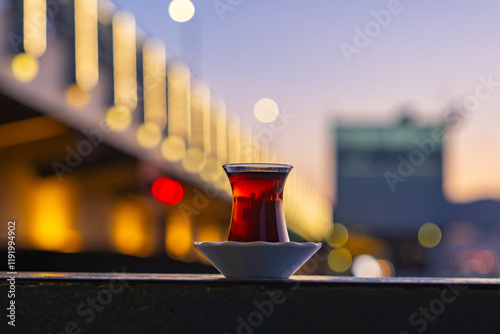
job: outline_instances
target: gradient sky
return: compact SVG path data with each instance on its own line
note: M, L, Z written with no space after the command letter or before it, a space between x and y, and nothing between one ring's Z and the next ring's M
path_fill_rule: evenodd
M400 0L399 13L393 14L389 23L348 63L339 48L341 42L354 44L355 28L365 29L366 24L374 20L370 11L387 10L390 1L332 1L322 0L294 1L277 0L267 1L243 0L220 18L211 0L192 0L197 10L194 18L186 23L173 22L168 16L168 0L112 0L119 8L131 11L136 17L137 22L149 35L163 40L171 56L184 61L190 66L195 76L206 82L214 93L225 100L229 110L238 114L256 130L270 125L262 125L253 117L253 106L258 99L265 97L273 98L282 109L295 116L283 131L275 134L274 146L288 162L328 196L334 198L332 125L334 121L387 124L397 120L402 105L410 106L420 123L436 123L443 119L444 109L453 101L462 101L474 92L480 76L500 82L500 1L492 0L470 1L448 0ZM445 190L450 199L460 201L489 197L500 198L500 130L500 86L462 122L453 128L446 143L445 170ZM228 5L228 0L219 0Z

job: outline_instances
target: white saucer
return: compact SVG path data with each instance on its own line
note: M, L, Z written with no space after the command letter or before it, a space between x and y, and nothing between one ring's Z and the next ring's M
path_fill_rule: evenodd
M293 242L275 243L258 241L254 242L237 242L227 241L225 242L195 242L194 246L199 251L211 262L218 271L228 278L266 278L285 279L290 277L294 273L313 255L321 248L321 243L306 242L302 243Z

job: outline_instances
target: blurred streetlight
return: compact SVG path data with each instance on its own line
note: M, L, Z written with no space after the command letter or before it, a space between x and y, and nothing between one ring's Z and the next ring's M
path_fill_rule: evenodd
M186 22L190 20L194 16L195 10L193 3L189 0L173 0L169 6L169 14L172 19L177 22Z

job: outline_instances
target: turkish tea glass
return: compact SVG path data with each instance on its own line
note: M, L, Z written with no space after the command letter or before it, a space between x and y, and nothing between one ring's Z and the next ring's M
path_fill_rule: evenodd
M222 165L230 181L233 199L228 241L245 242L257 241L276 242L290 242L286 226L283 207L283 191L285 181L293 166L282 164L272 164L242 163L240 164L228 164Z

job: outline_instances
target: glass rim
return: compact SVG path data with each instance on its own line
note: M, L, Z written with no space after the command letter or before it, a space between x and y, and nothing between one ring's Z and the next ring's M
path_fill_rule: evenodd
M236 172L289 172L294 166L287 164L265 163L231 163L229 164L225 164L222 166L225 171L229 173Z

